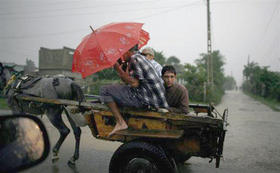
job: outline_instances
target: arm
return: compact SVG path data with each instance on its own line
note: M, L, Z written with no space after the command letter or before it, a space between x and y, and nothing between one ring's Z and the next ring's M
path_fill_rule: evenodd
M189 100L188 91L185 87L185 92L184 93L181 101L181 105L179 106L181 106L181 110L185 113L189 113Z
M127 84L132 85L130 86L135 88L139 86L139 80L130 76L129 74L129 70L127 67L125 72L124 70L123 72L122 66L124 65L121 65L117 62L114 66L115 69L119 75L119 76L123 82L125 82Z

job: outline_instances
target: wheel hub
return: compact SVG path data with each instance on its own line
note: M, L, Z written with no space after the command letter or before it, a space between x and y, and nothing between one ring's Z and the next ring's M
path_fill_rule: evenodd
M130 160L127 165L125 169L125 173L158 173L159 171L155 164L154 164L148 160L144 158L134 158Z

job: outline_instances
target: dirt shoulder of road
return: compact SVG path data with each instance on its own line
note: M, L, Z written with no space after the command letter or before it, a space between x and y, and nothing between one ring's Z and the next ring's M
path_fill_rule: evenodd
M279 102L275 100L270 99L259 96L257 96L247 92L245 92L243 93L249 96L255 100L256 100L266 105L275 111L280 112L280 102Z

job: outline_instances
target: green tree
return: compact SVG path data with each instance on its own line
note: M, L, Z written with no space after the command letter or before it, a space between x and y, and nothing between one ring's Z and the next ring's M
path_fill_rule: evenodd
M231 90L235 89L236 85L236 83L235 79L231 76L226 76L225 79L224 85L223 86L225 90Z
M224 81L224 69L223 67L225 63L224 61L224 57L222 56L218 50L214 51L213 51L211 55L213 67L213 77L214 85L220 88L222 88ZM207 68L207 60L209 55L207 54L201 54L201 59L195 62L199 63L197 64L203 66L206 70Z
M174 66L175 65L180 64L180 60L175 56L171 56L167 59L166 64L169 65L173 65Z
M27 74L35 71L36 69L36 67L34 61L33 61L30 59L26 59L26 65L24 67L24 73Z
M269 71L268 69L269 67L268 66L260 67L257 63L253 62L251 62L244 66L243 73L245 80L242 85L243 90L250 93L267 98L270 98L275 99L278 101L280 101L280 73L278 72Z
M252 63L248 63L247 66L245 64L243 72L243 77L244 75L247 81L253 72L253 69L258 66L258 64L254 62L250 62Z
M209 55L207 54L202 53L201 55L200 53L200 58L196 60L195 61L196 66L195 66L188 64L185 65L185 71L182 76L187 80L187 87L190 91L189 92L190 98L194 101L203 101L204 87L204 85L207 81L207 59ZM219 103L224 93L224 89L223 87L225 80L224 71L223 67L225 63L224 61L224 57L222 56L218 50L217 51L213 51L211 55L212 56L213 68L213 76L214 82L213 86L209 86L208 84L206 89L207 91L206 101L209 102Z
M189 92L189 97L191 101L195 101L202 102L204 93L203 94L204 88L204 84L206 80L206 71L203 67L195 65L192 65L188 63L187 62L184 66L185 69L182 75L186 82L187 80L186 87Z
M224 69L223 67L225 63L224 58L223 54L222 56L219 50L214 50L211 55L213 67L213 87L208 88L207 91L207 99L211 99L208 101L212 101L217 103L220 102L221 99L224 93L224 89L223 87L225 80ZM207 69L207 59L209 55L207 54L201 54L201 59L197 61L198 65L200 65Z
M155 61L156 61L163 66L164 65L166 64L166 58L161 50L161 52L159 52L155 50L154 49L155 57Z
M180 78L181 75L184 70L184 65L181 64L179 58L178 58L175 56L170 56L166 61L166 65L170 65L174 66L175 70L176 68L177 76Z
M119 78L117 72L113 69L115 68L107 68L92 75L94 81L99 80L118 80Z

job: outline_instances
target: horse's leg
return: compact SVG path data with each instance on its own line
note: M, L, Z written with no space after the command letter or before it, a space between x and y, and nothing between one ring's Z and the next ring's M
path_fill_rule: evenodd
M79 156L79 149L80 143L81 129L82 128L78 127L69 115L69 114L66 109L64 109L71 126L73 130L75 138L76 143L75 144L75 150L74 154L70 159L68 162L68 165L71 166L75 166L75 161L78 160Z
M19 102L13 95L9 95L11 96L8 96L7 103L13 114L25 114L22 110L22 109L19 104Z
M61 107L62 106L55 106L53 107L49 107L47 110L47 116L50 121L55 128L59 131L60 135L60 136L57 142L53 148L53 155L52 162L54 162L58 160L59 159L58 154L60 148L65 139L70 132L69 128L65 125L62 119L61 114L63 110Z

